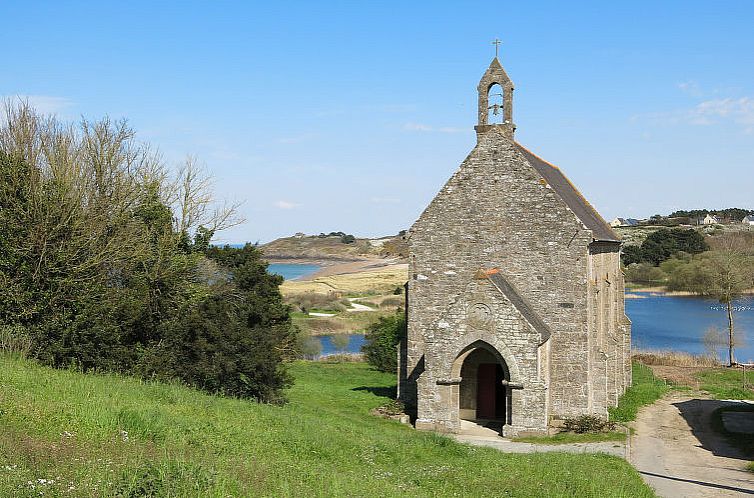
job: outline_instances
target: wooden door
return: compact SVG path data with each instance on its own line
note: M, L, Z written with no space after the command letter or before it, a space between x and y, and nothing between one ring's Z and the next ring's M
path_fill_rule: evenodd
M477 406L476 415L477 419L494 419L496 415L496 364L479 364L477 372Z

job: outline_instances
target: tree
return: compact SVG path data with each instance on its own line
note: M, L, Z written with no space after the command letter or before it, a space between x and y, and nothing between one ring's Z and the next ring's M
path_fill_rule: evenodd
M393 373L397 372L397 347L399 343L406 335L406 321L404 312L400 311L394 315L386 317L382 317L376 322L369 326L365 335L365 343L362 347L362 351L366 358L368 363L381 371L386 372Z
M32 340L31 354L45 364L177 378L205 390L272 401L280 398L280 390L290 382L282 361L297 355L296 334L278 288L282 278L267 274L267 265L254 247L213 249L208 245L215 232L238 222L233 205L215 203L208 178L191 158L174 174L148 145L136 141L134 132L125 121L99 120L68 124L37 114L27 103L7 104L0 128L0 325L5 330L28 332Z
M706 353L712 358L719 361L719 350L722 348L727 346L728 342L728 338L727 333L714 325L705 330L702 340Z
M716 299L720 304L724 305L727 315L728 326L727 337L728 363L730 367L736 363L734 351L736 343L734 312L734 302L748 289L754 287L754 248L747 242L746 235L731 233L717 239L714 250L697 255L684 264L674 264L667 285L669 290L685 290Z
M698 254L709 249L703 235L693 229L669 228L661 228L648 236L637 250L636 245L624 248L622 259L624 265L643 262L648 262L656 266L680 251L691 254Z
M709 266L706 275L706 283L703 293L716 299L726 307L728 322L728 363L730 367L736 364L734 353L735 341L734 313L733 301L741 296L744 291L754 286L754 259L750 254L752 248L748 247L743 243L743 239L735 234L728 234L722 241L721 248L710 252L706 259Z
M628 265L625 269L625 277L627 281L646 284L655 284L655 285L664 281L666 277L665 273L659 268L647 263L635 263Z
M627 245L623 247L621 255L622 262L624 266L628 266L634 264L642 263L643 259L641 247L636 245Z
M347 348L350 342L350 337L346 334L336 334L331 337L331 343L339 353L343 353Z

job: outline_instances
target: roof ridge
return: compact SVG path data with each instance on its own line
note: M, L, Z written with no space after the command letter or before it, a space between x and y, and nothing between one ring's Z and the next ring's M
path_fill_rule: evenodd
M609 225L606 221L560 168L536 155L518 142L513 142L517 147L526 154L531 156L546 166L550 167L559 174L560 178L565 181L573 192L588 210L597 223L601 224L605 232L599 240L596 236L594 240L620 241L619 237ZM593 235L597 235L594 227L590 227L588 221L582 218L564 197L563 192L558 192L557 188L554 189L580 221L586 226L592 230ZM543 178L552 187L557 187L547 178ZM537 168L535 164L531 165L542 175L542 171ZM604 237L606 233L608 237Z
M538 159L544 163L558 170L559 171L561 171L559 167L544 159L540 156L536 154L529 149L518 142L514 142L518 147L524 150L524 151ZM570 179L569 182L570 184Z

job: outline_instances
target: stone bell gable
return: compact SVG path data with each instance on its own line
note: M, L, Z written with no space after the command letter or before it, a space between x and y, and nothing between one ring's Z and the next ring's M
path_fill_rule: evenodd
M461 419L498 422L506 435L526 431L544 432L561 417L585 414L607 415L607 408L614 405L630 380L630 325L623 309L623 278L619 266L620 242L615 233L559 170L515 142L512 118L512 84L496 57L480 83L478 141L475 147L409 231L408 335L400 350L399 396L416 417L416 427L453 432L459 430ZM502 103L490 105L489 90L495 84L502 88Z

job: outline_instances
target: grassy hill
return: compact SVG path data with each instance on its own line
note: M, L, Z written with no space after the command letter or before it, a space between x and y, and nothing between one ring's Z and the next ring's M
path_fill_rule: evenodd
M280 238L262 246L261 249L268 259L273 260L301 259L308 260L351 260L369 257L406 257L406 242L400 236L388 237L377 239L355 238L352 242L346 243L341 236L318 236L296 236Z
M466 447L439 435L419 432L398 423L370 415L369 411L385 402L394 385L394 377L373 371L363 364L296 363L291 367L297 381L289 393L290 402L283 406L262 405L246 401L209 396L180 386L151 383L110 375L90 375L44 368L24 360L1 356L0 365L0 496L59 496L527 496L653 496L627 462L610 456L557 454L509 455L491 449Z

